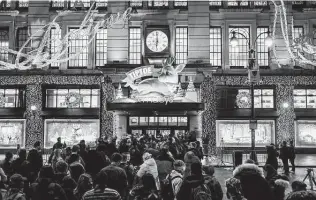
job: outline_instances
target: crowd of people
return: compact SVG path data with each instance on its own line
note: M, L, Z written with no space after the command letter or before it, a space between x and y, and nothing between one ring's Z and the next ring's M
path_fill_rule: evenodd
M47 162L43 162L40 142L35 142L33 149L28 152L24 149L19 149L16 159L11 152L7 152L0 168L0 199L9 200L222 200L224 196L222 187L214 174L215 170L213 166L203 166L201 162L204 156L199 142L192 140L185 143L171 135L166 141L156 141L155 138L145 137L139 140L133 137L124 139L117 145L115 139L110 141L100 140L95 147L87 146L83 140L77 145L66 147L59 138L57 142L53 147L53 152ZM289 180L287 176L278 174L274 164L266 164L262 169L251 160L247 160L245 163L235 168L231 177L226 182L227 198L234 200L286 200L316 200L316 194L306 190L306 186L303 182L297 181L292 182L292 191L287 197L284 192L289 185Z

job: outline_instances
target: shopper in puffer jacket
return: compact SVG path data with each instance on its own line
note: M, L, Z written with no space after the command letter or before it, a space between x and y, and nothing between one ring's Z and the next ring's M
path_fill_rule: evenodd
M191 165L194 163L201 163L199 158L193 153L195 152L190 151L186 153L184 157L184 161L186 165L186 168L184 174L184 178L185 178L191 174Z
M146 152L147 153L144 153L142 157L144 162L140 167L139 171L137 173L137 178L140 179L143 175L148 173L153 175L154 178L157 186L157 189L160 190L160 181L159 181L157 165L154 159L153 159L151 154Z
M236 178L240 180L243 196L248 200L266 200L275 199L273 192L268 183L263 176L263 173L261 168L254 164L243 164L239 166L233 171L233 175L235 179Z

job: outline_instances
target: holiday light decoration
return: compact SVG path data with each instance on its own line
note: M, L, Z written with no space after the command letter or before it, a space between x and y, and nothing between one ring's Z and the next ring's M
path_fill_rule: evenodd
M66 62L79 56L89 45L94 39L97 33L104 29L110 29L112 26L121 22L125 22L129 20L132 8L129 8L122 13L110 14L101 14L97 12L98 8L94 2L85 16L80 26L77 30L69 32L62 38L56 37L51 38L51 30L54 29L58 32L62 31L58 23L58 19L63 16L69 15L73 11L63 11L59 12L52 22L49 23L34 33L28 39L22 46L20 50L16 51L11 49L0 47L0 51L7 52L15 56L15 64L4 61L0 61L1 69L5 70L14 69L25 70L35 68L43 69L47 67L52 63L56 64ZM80 39L81 38L89 38L86 46L83 47L70 56L68 54L68 49L73 41ZM40 43L37 48L26 53L22 53L24 49L42 34L43 36ZM56 44L56 51L50 55L49 52L50 47L53 43Z
M275 11L274 18L272 35L274 39L275 37L276 27L279 15L282 35L288 52L291 59L299 63L301 67L305 67L308 65L316 66L316 61L315 57L316 51L316 47L313 43L313 34L301 35L297 38L292 38L294 31L294 21L292 16L290 23L291 28L289 33L288 26L287 11L283 0L277 1L281 3L278 5L275 0L272 1L275 7ZM276 58L278 66L281 68L277 55L276 50L274 45L273 52L275 58Z

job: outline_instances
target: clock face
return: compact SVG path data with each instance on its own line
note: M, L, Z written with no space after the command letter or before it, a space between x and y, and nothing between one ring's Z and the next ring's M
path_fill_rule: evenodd
M150 32L147 36L146 40L146 44L148 48L149 49L154 52L161 52L165 50L168 46L168 37L164 32L157 30Z

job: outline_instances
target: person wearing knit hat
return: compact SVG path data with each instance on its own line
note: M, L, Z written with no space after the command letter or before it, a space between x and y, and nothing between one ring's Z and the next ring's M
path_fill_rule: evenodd
M9 183L9 187L8 191L4 193L3 199L9 199L26 200L24 192L23 194L24 182L24 178L19 174L13 174L10 178Z
M173 194L172 198L173 198L176 200L176 197L179 191L183 181L183 174L185 170L185 163L181 160L177 160L173 163L173 167L174 169L170 172L171 173L167 175L166 180L170 180L171 182L171 183ZM164 197L164 196L162 197L167 199L171 197Z
M205 181L202 172L202 167L201 163L192 163L191 168L191 175L190 175L184 179L179 191L176 197L177 199L178 200L191 200L193 193L194 190L199 187L204 185L205 187ZM205 194L211 195L211 193L208 187L206 185L206 189Z
M289 194L286 200L316 200L316 193L313 191L296 191L298 192L293 192Z
M210 165L211 166L203 166L203 170L205 174L204 177L206 185L207 185L211 192L212 200L222 200L223 198L223 193L222 188L218 180L215 178L214 173L215 172L214 167Z
M300 181L293 181L291 187L292 187L292 191L294 192L301 191L306 191L307 186L304 182Z

